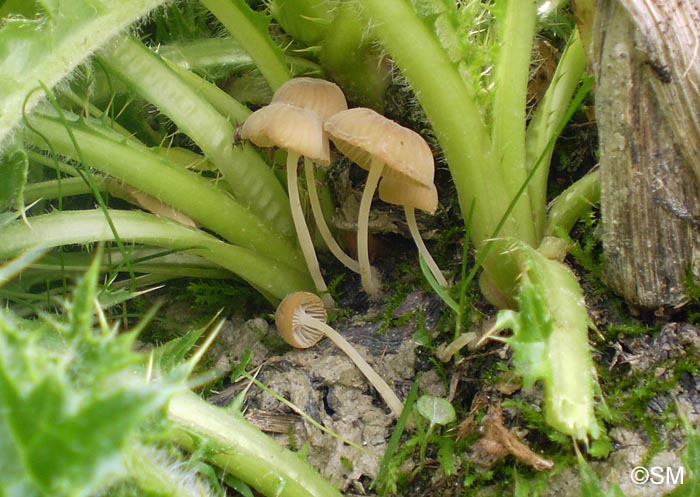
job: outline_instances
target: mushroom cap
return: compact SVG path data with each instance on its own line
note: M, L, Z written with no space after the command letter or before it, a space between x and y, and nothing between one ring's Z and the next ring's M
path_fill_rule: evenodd
M428 145L420 135L408 129L368 108L354 108L337 113L325 121L324 128L338 149L365 170L370 170L372 158L382 161L387 168L406 178L426 186L433 183L435 166L432 153Z
M329 164L330 160L329 143L323 131L323 122L316 113L296 106L282 103L273 103L256 111L247 118L241 128L241 138L250 141L260 147L270 147L274 146L294 152L318 162Z
M271 101L273 103L285 103L316 112L323 122L333 115L348 108L344 92L334 83L319 78L299 77L287 81L277 89Z
M308 292L295 292L284 298L276 310L275 321L278 332L287 343L296 348L308 348L316 344L325 334L321 331L307 326L301 323L299 315L303 312L315 319L325 323L327 319L327 312L322 300L315 294Z
M388 203L410 207L434 214L438 206L438 195L437 190L434 184L426 185L421 184L411 181L405 181L393 173L382 178L378 188L379 198Z

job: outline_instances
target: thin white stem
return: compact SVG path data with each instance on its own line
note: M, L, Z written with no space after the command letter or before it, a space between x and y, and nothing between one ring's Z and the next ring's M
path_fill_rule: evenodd
M356 273L360 273L360 267L358 262L346 254L334 238L327 224L321 208L317 189L313 162L309 159L305 157L305 172L311 209L319 231L324 241L331 252L340 262L350 270Z
M299 313L303 325L309 326L321 331L340 349L348 356L382 397L391 410L395 417L399 417L403 409L403 403L385 381L366 361L348 341L334 329L321 321L310 316L304 312Z
M292 216L298 240L310 274L315 285L326 307L330 308L334 307L334 302L329 293L321 272L317 257L314 249L311 237L306 224L298 190L297 166L299 157L297 153L288 151L287 160L287 177L289 197Z
M369 213L373 197L383 170L385 165L380 161L373 158L361 200L358 216L357 248L361 279L363 288L367 294L374 296L378 294L379 290L378 282L373 280L369 257L368 236Z
M440 286L444 287L448 287L449 285L438 266L425 245L417 226L415 215L415 208L406 206L404 209L409 229L420 254L428 267L433 276Z

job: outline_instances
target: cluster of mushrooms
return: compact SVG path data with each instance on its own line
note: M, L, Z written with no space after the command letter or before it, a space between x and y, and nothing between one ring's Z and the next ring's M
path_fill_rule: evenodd
M420 254L436 280L442 286L449 285L423 242L416 224L415 208L433 214L438 207L438 195L434 183L434 159L429 146L420 135L368 108L349 108L341 88L331 82L316 78L300 77L288 81L275 92L270 104L251 114L241 127L240 137L260 147L277 147L287 151L286 171L291 210L300 247L320 298L311 293L301 292L290 295L280 304L276 316L277 327L284 339L294 347L308 348L326 335L349 356L383 397L396 416L400 413L402 404L388 386L372 369L347 341L325 323L326 309L334 305L322 275L301 205L297 174L299 159L303 157L310 206L319 232L332 254L350 270L360 274L363 290L375 297L381 288L370 264L368 245L368 231L369 213L374 193L378 189L380 199L391 204L404 206L407 223ZM339 151L369 173L359 207L357 227L358 261L347 255L334 238L323 216L316 187L314 168L330 166L330 139Z
M301 206L298 187L297 170L299 159L303 157L310 205L318 229L331 253L350 270L360 274L364 291L373 296L379 293L379 283L370 266L368 246L368 227L369 213L375 190L379 189L379 197L385 202L404 206L408 226L420 253L438 283L447 287L447 282L425 246L418 230L415 218L415 208L434 214L438 204L438 197L434 182L434 159L429 146L421 136L368 108L349 108L342 90L332 82L314 78L300 77L288 81L275 92L270 104L251 114L241 128L240 137L260 147L277 147L287 151L287 179L292 215L300 246L316 288L329 308L333 304L323 278ZM361 167L369 172L360 205L357 226L358 262L347 255L334 239L321 211L314 173L314 166L326 167L330 165L330 138L338 150Z

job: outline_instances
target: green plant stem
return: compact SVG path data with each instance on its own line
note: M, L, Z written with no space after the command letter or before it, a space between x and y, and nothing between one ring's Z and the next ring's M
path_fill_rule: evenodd
M51 2L41 2L52 7L47 8L43 19L23 21L19 19L4 24L0 30L0 96L0 145L22 118L22 110L31 111L45 96L44 91L34 91L40 88L40 82L50 89L63 79L97 50L120 32L152 10L163 4L165 0L126 0L119 2L100 2L93 0L66 0L59 3Z
M78 176L71 178L65 178L58 180L53 180L37 183L32 183L27 185L24 190L24 197L26 202L30 203L41 199L45 200L58 198L59 196L66 197L77 195L93 193L90 186ZM95 177L95 184L101 192L106 190L105 177Z
M219 279L231 278L231 273L213 261L179 251L174 252L168 249L139 247L129 250L129 257L135 272L170 277L189 277ZM78 274L84 273L89 266L92 258L92 254L65 252L59 257L51 255L45 257L39 262L33 264L27 273L37 274L36 282L45 282L59 274L61 270ZM112 273L116 272L124 262L121 254L114 250L105 250L100 268L101 272ZM24 274L22 283L25 282Z
M252 58L256 66L264 76L273 91L275 90L291 77L280 49L274 45L267 31L266 21L261 13L255 13L243 0L202 0L202 4L213 13Z
M494 98L492 113L492 144L503 180L507 183L507 190L512 193L517 192L527 176L526 161L526 104L532 46L535 32L536 12L536 2L528 0L510 0L505 2L505 10L498 19L498 53L496 57ZM512 213L518 224L518 238L532 245L537 245L536 230L531 212L532 207L527 189L517 201Z
M201 94L184 81L157 55L136 39L127 37L112 45L110 49L103 52L99 59L106 68L125 82L130 89L152 103L177 124L179 129L193 139L222 173L237 200L282 233L289 234L293 233L291 215L284 189L266 163L256 154L233 146L234 129L230 122L215 110Z
M358 0L368 18L374 34L381 42L408 79L433 126L445 154L457 191L462 212L468 212L474 198L474 220L472 228L472 239L477 247L481 247L483 241L491 237L514 193L509 190L504 176L507 172L501 170L492 150L491 141L478 107L469 94L457 69L429 28L414 12L410 2L402 0ZM520 229L516 220L525 216L515 214L508 219L500 234L519 236Z
M334 16L322 40L319 56L322 66L328 76L342 86L349 100L359 105L370 107L380 112L384 110L384 100L385 92L391 78L388 70L382 62L381 57L372 40L368 39L358 5L353 2L342 2L334 8Z
M185 467L177 468L178 461L168 459L164 454L158 455L156 449L146 447L137 442L130 442L121 453L129 477L134 481L138 488L150 495L166 495L170 497L206 497L213 494L204 493L206 486L201 482L197 482L195 474L187 475ZM194 486L199 487L195 491ZM194 472L193 468L189 470Z
M544 232L545 236L558 236L561 231L566 233L570 232L576 222L592 209L599 202L600 196L600 190L599 171L596 169L574 183L558 196L553 201L547 217L547 223Z
M205 443L207 458L211 461L247 483L261 493L269 497L341 497L340 492L322 477L300 456L282 447L242 418L207 403L193 393L187 392L174 396L168 405L168 417L180 430L176 435L176 442L187 450L195 450L199 445L196 439L200 439Z
M309 290L313 287L307 275L300 271L294 271L284 264L265 258L257 252L225 243L199 230L188 228L174 222L141 212L110 210L110 216L123 241L152 245L174 250L182 250L208 259L238 275L256 288L278 299L301 289ZM0 258L8 258L35 247L54 247L103 241L112 241L114 237L101 211L65 211L31 217L29 226L19 220L0 228L0 237L3 241L0 251Z
M238 124L242 123L252 113L249 109L221 89L216 85L202 78L196 74L166 60L166 62L171 69L196 92L202 96L211 106L223 116L233 123Z
M82 154L91 166L150 195L179 210L200 224L217 233L232 243L258 251L262 254L297 268L303 267L297 251L289 239L281 236L224 192L212 186L207 180L192 172L173 165L144 146L138 146L130 141L126 141L117 133L105 128L91 125L88 119L68 124L81 148ZM31 119L31 125L49 139L53 148L57 153L78 160L78 155L61 121L53 117L36 114ZM36 134L27 132L26 138L36 146L46 147L45 141Z
M528 184L531 205L537 231L537 239L540 240L546 230L545 225L550 221L545 221L547 198L547 185L549 170L553 149L550 145L551 140L561 132L562 123L566 118L570 103L586 70L586 59L578 30L574 30L563 53L551 82L544 96L538 105L529 124L526 138L528 171L535 166L538 160L543 161Z

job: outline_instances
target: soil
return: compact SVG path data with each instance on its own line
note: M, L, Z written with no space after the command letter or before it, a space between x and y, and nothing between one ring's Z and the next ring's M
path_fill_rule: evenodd
M539 485L543 496L580 496L580 482L570 442L552 443L546 426L534 426L515 406L524 402L537 412L542 401L540 388L522 389L516 379L506 373L493 375L499 364L508 364L509 352L501 343L466 354L459 363L440 364L434 357L434 349L416 343L416 330L423 327L434 341L440 341L444 305L432 292L412 291L397 303L393 297L369 305L363 298L364 311L337 318L332 325L351 342L403 400L420 372L420 394L450 398L458 413L458 422L444 430L446 437L465 437L456 456L456 471L448 476L441 471L434 446L429 448L425 468L401 488L398 495L434 497L472 495L463 486L466 477L477 474L474 495L512 494L512 469ZM307 350L291 350L276 341L274 323L264 318L249 320L229 319L210 354L219 369L235 367L249 350L252 354L247 370L268 387L335 435L324 433L273 396L243 379L212 396L211 401L224 406L246 388L245 406L248 419L289 448L305 451L309 461L348 495L377 495L371 487L396 421L385 404L352 363L326 339ZM620 333L613 339L590 335L608 407L621 412L605 425L613 448L604 459L587 458L605 488L616 482L627 496L661 496L673 486L634 484L629 475L636 466L680 468L685 435L678 416L696 424L700 419L700 330L686 322L671 321L636 336ZM620 320L630 320L599 294L591 297L591 316L605 335L607 327L618 330ZM637 389L614 391L609 386L636 378L643 384L650 377L670 387L636 399ZM419 463L417 452L399 470L409 475ZM547 471L546 479L537 476L540 471ZM344 301L357 306L351 297ZM362 448L352 447L347 440Z

